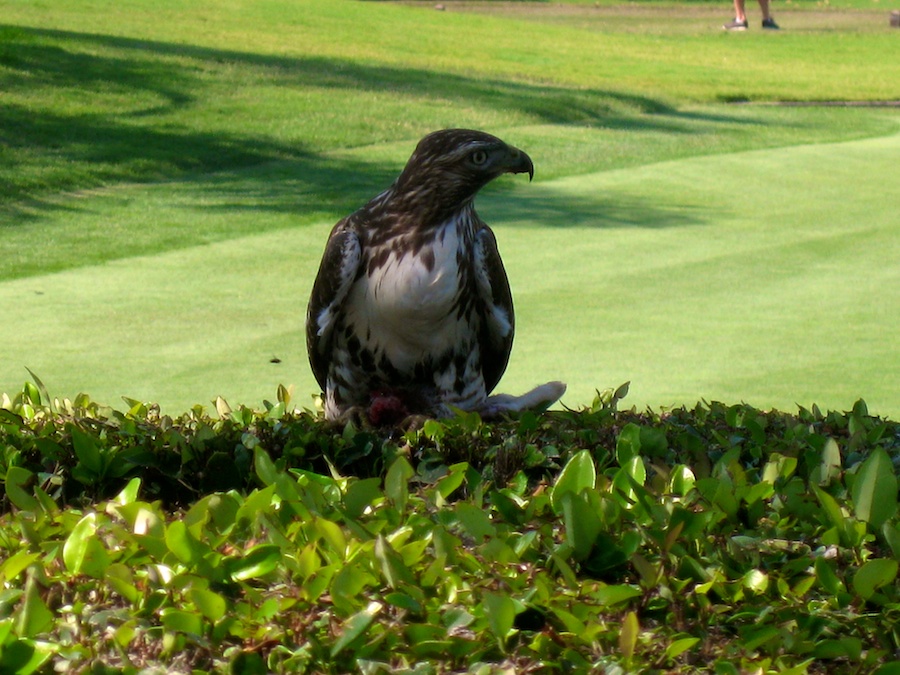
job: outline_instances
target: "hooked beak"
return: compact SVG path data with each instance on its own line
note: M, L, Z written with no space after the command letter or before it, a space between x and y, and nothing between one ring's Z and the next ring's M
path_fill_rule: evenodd
M533 180L534 168L531 158L524 152L512 146L508 146L509 150L509 157L504 170L509 173L528 173L529 177L529 181Z

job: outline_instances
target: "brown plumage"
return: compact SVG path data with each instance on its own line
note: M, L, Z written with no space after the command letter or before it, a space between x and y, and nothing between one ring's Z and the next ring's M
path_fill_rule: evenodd
M485 184L505 173L534 173L531 158L488 133L451 128L423 137L395 183L356 212L338 222L330 234L311 295L307 316L307 347L312 370L325 395L326 418L335 420L353 409L388 409L423 415L448 416L454 407L488 414L517 408L515 397L488 397L506 369L514 333L514 317L511 293L494 234L474 210L474 197ZM558 382L550 391L541 391L541 403L553 402L562 392Z

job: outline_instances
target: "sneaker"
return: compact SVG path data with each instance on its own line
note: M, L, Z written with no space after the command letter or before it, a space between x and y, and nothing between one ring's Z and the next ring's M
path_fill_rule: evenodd
M779 30L779 27L773 19L770 18L762 21L762 27L764 29L775 30Z
M730 22L723 25L723 29L730 31L743 31L748 29L748 22L745 20L741 21L736 18Z

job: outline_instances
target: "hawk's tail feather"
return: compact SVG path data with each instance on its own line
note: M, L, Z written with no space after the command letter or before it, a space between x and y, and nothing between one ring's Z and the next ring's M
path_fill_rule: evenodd
M520 412L526 410L544 410L561 398L567 388L565 382L553 381L538 386L522 395L516 396L508 394L497 394L488 397L479 412L484 417L489 417L508 412Z

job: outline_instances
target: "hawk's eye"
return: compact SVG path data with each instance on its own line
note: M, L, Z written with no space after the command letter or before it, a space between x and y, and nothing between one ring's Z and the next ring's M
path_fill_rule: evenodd
M476 150L471 154L470 158L473 164L477 166L481 166L487 161L488 157L487 153L483 150Z

